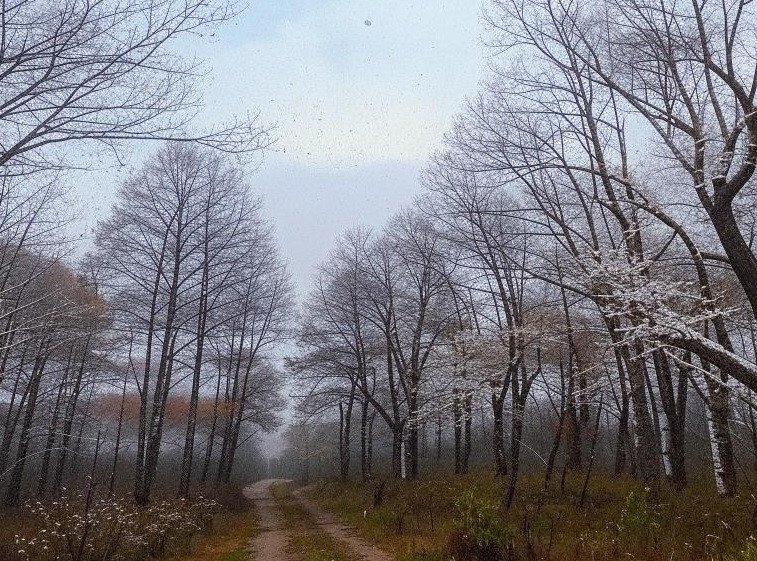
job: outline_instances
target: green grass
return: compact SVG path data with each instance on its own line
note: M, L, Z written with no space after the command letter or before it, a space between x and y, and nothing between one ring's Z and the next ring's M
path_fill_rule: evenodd
M710 484L695 480L683 493L666 490L652 499L632 478L593 477L584 508L577 508L582 482L580 473L568 476L564 494L555 488L544 494L541 476L522 477L513 507L508 513L499 512L503 532L512 532L512 549L517 559L591 559L595 561L612 561L623 558L651 561L705 561L731 559L750 561L747 538L757 531L750 519L757 503L748 490L733 498L718 498ZM485 473L461 477L436 477L410 482L388 480L383 505L372 509L373 484L323 482L313 490L312 498L345 522L357 527L363 536L393 553L402 561L439 561L448 559L448 545L454 545L460 514L455 501L467 494L499 506L505 483Z

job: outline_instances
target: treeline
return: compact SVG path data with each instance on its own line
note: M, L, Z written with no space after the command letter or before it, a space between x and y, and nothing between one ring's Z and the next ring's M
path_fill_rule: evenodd
M302 386L299 408L303 419L337 420L342 477L350 474L354 435L358 433L362 478L372 477L372 433L376 420L391 433L391 469L395 476L419 476L419 431L444 424L453 435L455 472L466 472L470 459L473 411L487 405L494 472L509 478L502 504L511 506L523 455L539 456L548 486L556 471L604 469L617 475L628 471L653 490L666 480L677 489L688 485L693 435L710 445L710 474L720 495L734 495L739 478L751 485L757 458L757 427L755 423L757 263L754 250L757 125L754 6L739 0L717 4L630 1L574 2L492 0L486 12L491 73L481 92L467 103L446 138L446 146L429 161L422 178L426 191L413 207L392 218L380 233L357 228L345 233L320 268L300 325L299 350L287 367ZM601 467L594 465L599 435L612 435L614 458ZM692 434L692 413L705 408L707 432ZM524 429L552 435L546 447L529 442Z
M163 448L180 454L172 493L187 497L192 482L229 482L238 449L253 433L276 428L283 400L279 393L283 377L270 358L272 348L285 336L291 293L287 273L274 245L269 226L239 170L216 152L175 142L162 148L120 187L110 217L97 223L94 248L75 268L65 263L42 217L58 212L47 193L14 191L7 196L2 256L3 334L0 414L3 422L0 462L6 506L16 506L23 495L56 496L67 483L81 484L99 460L108 494L113 494L117 474L124 492L124 475L131 472L136 503L145 505L150 498ZM14 197L23 197L23 204L8 208Z
M228 3L196 1L178 3L151 0L54 3L46 0L23 0L0 8L0 140L0 501L12 508L28 497L72 496L85 484L91 493L130 492L141 506L149 501L160 478L170 493L185 497L196 482L228 482L243 445L256 431L274 429L281 406L279 371L270 361L273 346L284 336L284 318L290 305L290 283L257 199L250 193L239 165L223 155L251 156L269 144L268 130L251 117L199 131L191 123L203 102L197 79L203 70L196 60L184 60L174 46L190 34L194 42L236 13ZM109 217L98 222L90 248L70 239L72 210L67 184L89 177L68 171L125 161L127 142L149 140L164 145L121 185ZM110 197L117 185L94 185Z

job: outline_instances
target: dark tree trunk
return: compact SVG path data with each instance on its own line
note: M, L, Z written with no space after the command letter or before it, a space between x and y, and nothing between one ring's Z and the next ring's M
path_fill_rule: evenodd
M454 389L453 408L453 419L454 441L454 473L457 475L462 473L462 458L463 454L462 447L462 426L463 422L462 418L461 401L458 388Z
M464 400L463 439L463 446L461 462L461 473L466 475L469 471L469 465L472 441L472 412L471 408L472 400L472 396L470 392L466 392Z
M505 510L509 510L513 503L519 472L519 464L521 443L523 428L523 415L525 408L525 403L521 403L521 399L513 399L513 410L510 452L510 465L509 476L504 504Z
M403 437L404 427L400 425L397 427L392 427L392 472L394 477L398 479L402 478L403 472L402 468L403 462L402 453L403 455Z
M507 475L507 462L505 444L504 411L504 395L500 394L492 393L491 399L493 414L493 434L492 432L495 470L495 477L501 477Z
M340 413L340 476L343 481L347 480L349 476L350 466L351 461L350 446L351 421L355 395L355 385L353 383L346 409L340 401L339 405Z
M569 375L566 402L565 422L566 454L566 469L578 471L582 469L581 428L576 400L576 381L577 375L574 361L570 360L568 364L568 369Z
M53 494L58 495L63 484L63 480L69 447L73 430L73 425L80 395L83 388L84 369L86 362L86 358L89 351L90 337L87 337L83 345L82 354L73 388L67 402L63 423L61 442L56 468L54 476L52 490Z
M207 444L206 449L202 472L200 480L202 483L206 483L208 477L216 433L218 418L218 408L220 401L220 390L222 374L222 368L219 360L218 374L213 411L213 418Z
M726 200L719 200L716 196L715 205L708 210L711 221L725 252L729 259L730 264L752 307L753 313L757 318L757 259L751 250L750 245L743 237L740 230L730 201Z
M22 424L16 456L10 476L5 501L5 507L15 507L19 505L21 487L31 436L40 383L47 357L43 350L47 343L40 346L31 376L29 395L26 406L26 410Z
M367 482L371 477L371 473L368 464L368 418L369 404L367 399L363 399L361 403L360 429L361 439L361 479L363 483Z
M30 386L27 383L17 405L14 410L16 400L19 395L18 391L23 367L25 363L25 352L19 366L7 410L4 426L2 442L0 445L0 473L5 473L10 452L12 441L23 412L23 408L29 393Z
M617 437L616 442L616 451L613 476L617 477L625 471L627 460L627 454L629 449L630 437L629 423L630 419L630 403L625 372L625 367L621 356L616 347L615 351L620 384L619 384L621 397L620 402Z
M40 499L44 498L46 490L51 459L52 452L57 438L57 434L62 397L65 389L67 376L70 368L73 349L69 355L68 364L63 379L60 381L57 394L52 417L50 421L50 426L48 430L48 434L43 451L43 457L38 480L37 497Z
M195 358L194 362L188 414L178 493L179 497L188 498L191 478L197 420L197 412L199 397L200 380L202 368L206 327L208 296L208 249L206 244L205 253L205 261L203 269L197 321Z
M114 492L115 482L119 459L121 441L126 398L127 380L125 376L122 392L122 397L119 414L116 437L114 448L113 463L111 468L111 472L108 489L108 497L112 497Z
M630 388L630 400L633 407L635 434L635 458L638 474L643 484L655 492L659 489L660 477L658 445L649 411L649 404L646 392L645 378L642 366L643 356L632 356L628 347L624 347L626 355L626 363Z
M368 427L367 452L367 465L369 477L372 477L373 469L373 425L375 418L375 413L370 416Z

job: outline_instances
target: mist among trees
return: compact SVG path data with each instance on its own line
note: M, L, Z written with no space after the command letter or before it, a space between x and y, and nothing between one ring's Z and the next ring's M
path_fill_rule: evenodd
M344 233L318 272L299 325L298 350L287 365L297 384L301 419L336 425L342 478L357 470L367 480L378 468L375 451L379 442L396 477L414 478L443 466L460 474L483 464L507 481L501 505L511 506L522 469L542 471L546 488L571 471L631 474L653 490L667 483L678 490L706 472L722 496L735 494L738 480L752 481L757 457L753 393L757 388L755 358L754 181L757 141L751 8L745 3L654 4L634 2L574 3L493 1L486 11L491 74L479 93L469 99L446 136L445 147L429 160L422 177L425 194L380 229L357 228Z
M189 500L205 489L270 472L311 480L325 475L375 482L486 470L502 480L501 511L512 507L523 475L543 477L543 490L563 485L571 473L583 476L582 504L593 476L633 476L653 494L664 488L682 491L695 478L707 477L721 497L733 496L757 474L757 258L754 247L757 224L757 79L753 5L747 1L704 2L489 0L484 11L488 77L464 103L438 150L423 164L421 197L378 227L357 224L338 237L299 301L255 183L249 160L274 145L272 125L250 116L204 128L195 124L205 102L197 85L203 70L180 50L180 43L217 30L237 12L234 4L163 0L61 2L23 0L1 8L0 43L0 501L11 510L31 499L50 502L74 489L90 496L124 497L142 509L169 495ZM137 142L150 154L114 189L115 201L93 230L91 244L71 238L70 173L88 159L122 158ZM279 430L286 449L263 468L259 448L264 434Z

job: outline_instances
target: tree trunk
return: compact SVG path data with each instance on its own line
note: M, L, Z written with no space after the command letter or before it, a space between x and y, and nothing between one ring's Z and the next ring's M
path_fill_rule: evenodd
M504 410L504 395L492 392L491 399L493 414L493 430L492 434L495 469L495 477L501 477L507 475L507 461L505 449Z
M519 472L519 463L521 443L523 428L523 416L525 409L525 403L521 401L521 398L514 398L513 403L512 430L511 434L510 457L511 462L510 466L508 484L504 504L505 510L509 510L513 503ZM512 394L516 395L517 391Z
M368 466L368 410L369 404L366 398L361 401L361 415L360 419L361 425L361 479L363 483L367 482L371 476L370 470Z
M370 416L368 427L367 452L367 465L369 477L372 477L373 469L373 425L375 418L375 413Z
M47 343L43 344L39 349L31 376L29 395L20 434L16 457L10 476L5 502L6 507L15 507L19 505L21 487L28 449L32 434L32 428L40 383L47 357L43 350Z
M472 394L467 390L464 399L463 447L461 462L461 473L466 475L469 471L469 463L471 451L472 439L472 412L471 408L472 402Z
M672 486L679 490L684 488L687 483L685 463L685 409L686 393L688 389L686 373L679 373L678 395L676 396L673 386L672 373L669 362L665 354L659 350L652 353L657 379L660 399L665 417L665 425L661 428L662 436L662 457L666 475ZM679 403L683 399L683 406Z
M732 441L729 424L730 412L729 396L730 392L726 384L726 376L721 376L722 384L705 375L709 396L708 411L708 425L712 450L713 467L717 491L720 496L733 496L736 491L736 475Z
M398 479L402 478L403 474L403 457L402 459L403 451L403 436L404 428L402 424L392 427L392 472L394 477Z
M66 405L66 409L63 423L61 443L53 483L52 490L53 494L58 495L62 487L66 461L73 428L73 424L82 388L85 360L89 348L90 338L88 337L85 342L82 353L82 357L72 391Z
M179 497L188 498L191 477L197 419L197 412L199 397L200 379L203 361L203 353L206 329L208 286L208 278L207 247L202 276L200 300L197 321L195 358L193 367L192 388L191 388L184 447L179 485Z
M462 415L460 393L459 389L455 387L453 402L453 410L454 446L454 474L458 475L462 473L462 422Z
M408 408L407 441L407 451L406 449L407 464L406 477L411 480L417 478L419 473L419 423L416 381L412 381L409 390Z
M60 381L57 394L52 417L50 421L50 426L48 430L48 435L44 447L42 463L38 479L37 496L40 499L44 498L46 490L52 451L56 441L60 409L68 373L71 366L71 361L73 349L69 355L68 364L64 376Z
M632 356L629 347L623 346L630 388L630 398L634 413L635 457L638 474L643 484L656 492L660 483L659 457L657 452L659 448L655 434L649 410L649 403L647 398L644 372L642 366L643 356Z
M743 288L753 310L753 314L757 317L757 259L751 250L750 246L742 235L737 222L730 202L716 200L716 204L708 211L712 223L733 270Z
M625 367L619 352L616 349L616 356L618 364L618 370L620 381L620 388L621 400L619 413L617 439L616 440L616 451L613 476L617 477L625 470L627 461L627 454L629 449L630 437L629 423L630 419L630 403L625 372Z
M208 477L214 444L218 419L218 409L220 401L220 389L222 374L222 367L219 359L218 373L213 410L213 418L207 444L206 449L202 472L200 480L202 483L206 483Z
M121 403L117 428L116 438L114 448L114 454L107 496L112 497L114 491L115 481L119 459L120 448L125 407L127 383L127 378L125 377L123 386Z
M355 396L355 385L353 384L346 408L344 408L342 403L339 404L340 414L340 476L343 481L347 480L349 476L351 458L350 449L350 442L351 420Z

